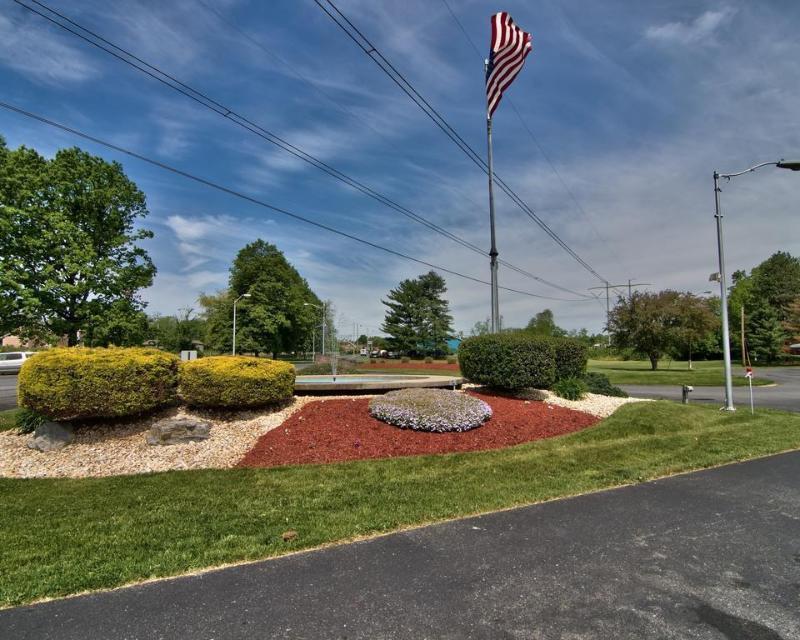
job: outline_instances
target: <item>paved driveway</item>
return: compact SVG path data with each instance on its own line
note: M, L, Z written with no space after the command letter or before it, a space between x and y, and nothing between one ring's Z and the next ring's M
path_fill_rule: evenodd
M772 380L777 384L775 386L753 387L754 401L756 408L763 407L788 411L800 412L800 367L766 367L756 369L756 375ZM681 385L619 385L632 396L681 401ZM716 404L720 406L724 406L724 387L703 387L695 386L690 396L690 402L695 402ZM749 387L734 387L734 404L741 409L749 410ZM734 368L734 373L739 376L741 368Z
M443 638L632 639L787 640L800 638L800 451L659 481L429 527L366 541L203 574L0 612L0 637L21 639L158 638L226 639L255 638Z
M18 375L0 375L0 410L10 409L16 407L17 402L17 391L16 393Z

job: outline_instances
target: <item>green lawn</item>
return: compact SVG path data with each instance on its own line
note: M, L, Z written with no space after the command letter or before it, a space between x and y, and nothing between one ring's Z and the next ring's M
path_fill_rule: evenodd
M661 361L657 370L652 372L649 361L589 360L588 371L602 373L608 376L612 384L629 384L644 385L651 384L707 386L724 386L723 361L694 361L692 370L687 370L687 361ZM733 386L747 386L747 379L742 375L736 375L742 372L742 368L733 364ZM757 376L753 381L754 386L770 384L773 381Z
M16 414L18 413L19 409L12 409L8 410L0 411L0 431L3 431L13 429L16 427L15 418Z
M79 480L0 480L0 604L6 606L180 573L230 562L268 557L335 541L575 494L800 447L800 416L772 411L725 413L713 408L660 402L628 405L597 426L583 432L496 451L274 469L179 471L138 476ZM300 537L288 543L282 541L281 532L294 528Z

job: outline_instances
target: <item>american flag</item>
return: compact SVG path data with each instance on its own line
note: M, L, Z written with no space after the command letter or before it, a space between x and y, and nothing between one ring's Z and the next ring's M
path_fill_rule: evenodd
M532 49L532 36L517 27L508 12L501 12L491 16L492 34L490 53L486 74L487 110L490 119L499 103L505 89L509 87L523 66L525 58Z

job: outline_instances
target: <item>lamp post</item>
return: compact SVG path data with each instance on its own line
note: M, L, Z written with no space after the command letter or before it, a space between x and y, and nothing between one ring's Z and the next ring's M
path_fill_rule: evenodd
M322 344L321 346L322 352L323 357L325 353L325 341L326 319L326 315L325 311L327 302L323 302L322 306L307 302L305 302L303 306L311 306L322 310ZM312 359L315 363L315 353L312 346ZM312 344L313 346L313 333L312 335Z
M783 160L760 163L742 171L727 174L713 173L715 197L715 212L717 235L721 313L725 379L725 405L723 409L729 411L735 411L733 400L729 329L728 322L727 292L722 227L722 216L720 202L720 195L719 178L729 179L758 169L765 166L773 166L794 171L800 171L800 161L787 161Z
M232 347L232 355L236 355L236 306L239 300L243 298L251 298L251 293L246 293L241 295L234 301L233 306L233 324Z

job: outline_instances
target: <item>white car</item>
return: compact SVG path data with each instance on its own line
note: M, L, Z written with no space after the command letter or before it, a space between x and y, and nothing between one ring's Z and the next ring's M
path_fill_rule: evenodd
M24 362L34 354L34 352L7 352L3 353L0 353L0 374L10 373L15 374L19 373L21 367Z

